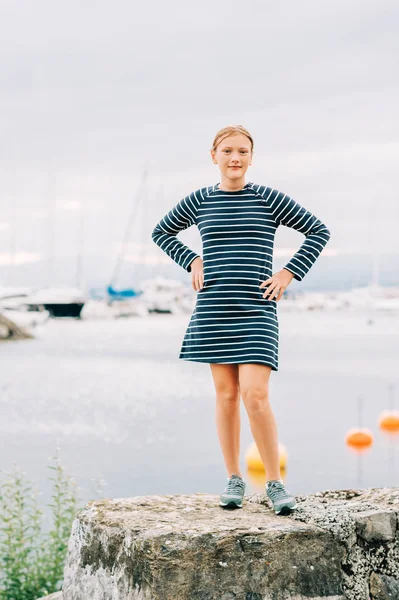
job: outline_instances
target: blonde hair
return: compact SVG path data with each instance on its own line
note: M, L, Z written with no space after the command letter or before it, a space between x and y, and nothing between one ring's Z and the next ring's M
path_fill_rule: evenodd
M237 125L235 126L229 126L225 127L218 131L213 141L212 150L216 151L217 146L222 140L231 135L239 134L243 134L248 137L251 143L251 154L253 151L254 143L251 134L241 125Z

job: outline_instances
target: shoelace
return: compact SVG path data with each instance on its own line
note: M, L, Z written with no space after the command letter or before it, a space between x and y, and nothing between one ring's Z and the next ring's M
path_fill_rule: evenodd
M227 493L236 492L241 493L241 492L244 488L245 484L244 483L241 479L235 478L230 478L228 482L226 489Z
M277 500L285 498L289 495L288 491L286 490L281 482L276 481L269 484L268 483L267 489L272 497L272 498Z

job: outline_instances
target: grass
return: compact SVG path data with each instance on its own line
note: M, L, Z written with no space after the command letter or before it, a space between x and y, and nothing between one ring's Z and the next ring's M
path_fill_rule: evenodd
M51 501L48 505L52 516L52 527L46 534L43 529L43 513L38 500L39 492L26 478L24 472L14 465L11 473L6 473L6 480L0 483L0 600L35 600L60 590L63 582L63 572L73 520L79 510L75 481L65 473L60 461L57 448L54 465L48 467L54 472L50 479L53 483Z

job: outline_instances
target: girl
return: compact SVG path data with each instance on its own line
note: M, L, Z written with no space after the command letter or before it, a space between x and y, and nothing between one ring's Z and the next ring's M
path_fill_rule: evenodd
M246 487L239 466L240 440L240 395L243 400L249 419L251 430L267 474L266 493L271 501L276 514L288 514L297 507L295 499L283 485L279 468L278 441L276 422L270 405L268 392L270 373L278 370L279 331L276 305L293 278L300 282L314 263L330 238L330 231L318 218L287 195L271 187L245 181L245 174L252 161L254 143L250 134L243 126L229 126L219 131L215 137L211 151L212 160L220 169L220 182L194 191L182 199L161 219L152 232L152 240L178 264L191 274L192 286L198 293L195 307L183 339L179 359L209 363L216 392L216 426L227 471L227 485L220 496L220 507L242 507ZM272 267L275 232L280 224L303 232L305 239L300 248L281 270L273 274ZM202 238L203 258L182 243L175 235L193 224L197 225Z

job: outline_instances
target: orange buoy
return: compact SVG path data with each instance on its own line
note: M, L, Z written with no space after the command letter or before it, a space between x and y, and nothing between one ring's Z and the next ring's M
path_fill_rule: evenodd
M389 411L387 410L382 412L379 418L379 425L380 429L386 432L393 433L399 433L399 411Z
M373 441L373 435L371 431L367 428L351 428L347 433L345 439L347 445L352 448L358 450L364 450L368 448L372 445Z
M252 442L249 446L245 455L245 458L248 469L255 471L265 472L265 468L260 456L256 443ZM287 451L286 447L282 444L278 442L280 469L284 470L286 468L287 458Z

